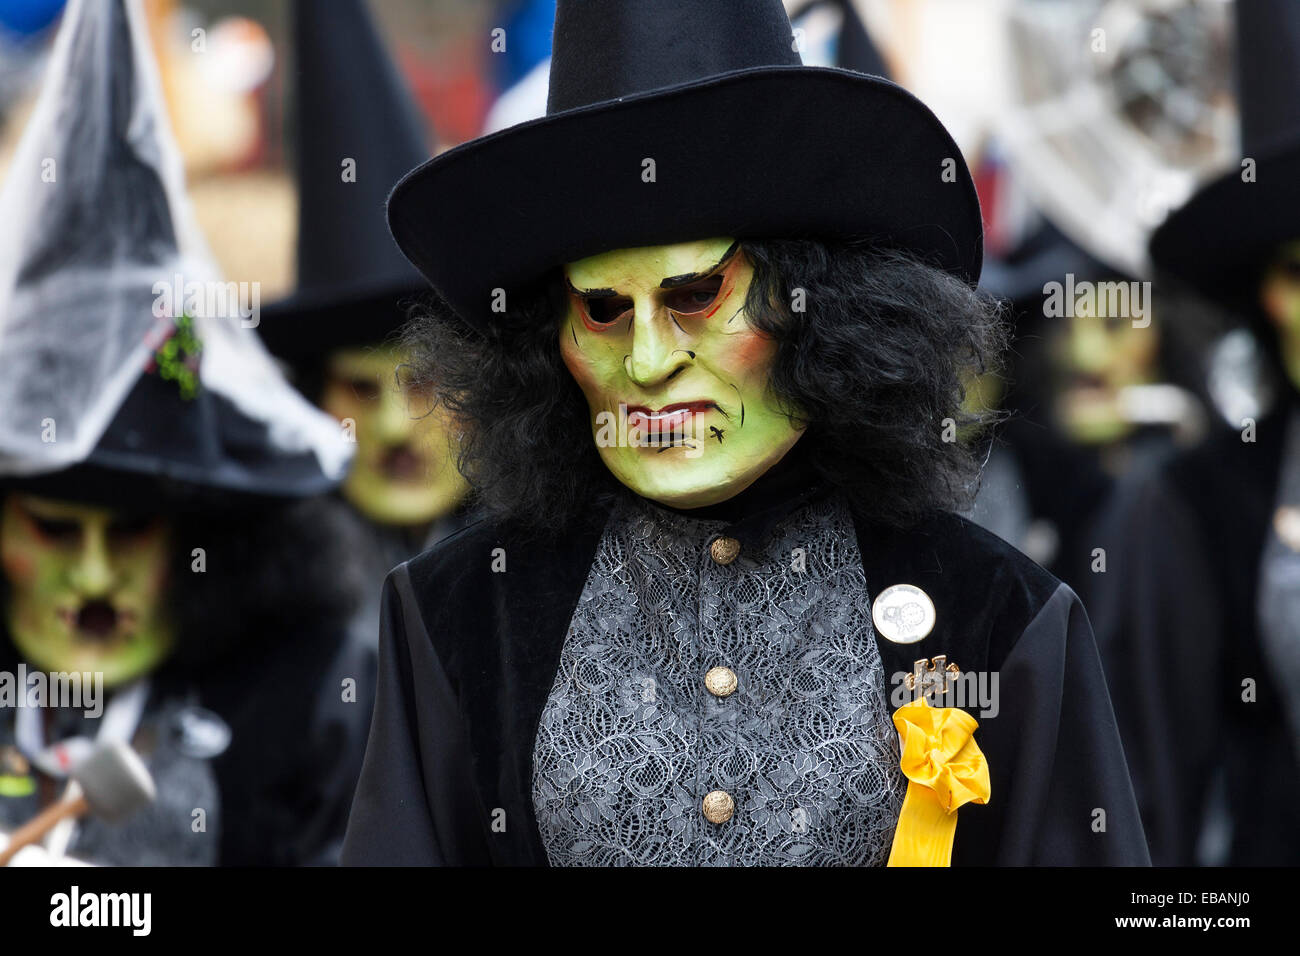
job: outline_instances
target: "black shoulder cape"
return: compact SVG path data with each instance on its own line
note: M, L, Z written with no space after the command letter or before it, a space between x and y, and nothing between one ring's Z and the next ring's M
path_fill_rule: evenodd
M1300 790L1300 760L1289 737L1281 694L1262 650L1256 604L1261 559L1275 504L1287 417L1300 407L1293 397L1291 410L1284 406L1258 422L1254 441L1244 441L1241 432L1224 428L1193 449L1172 455L1151 473L1123 485L1112 511L1107 578L1090 604L1154 860L1158 865L1192 865L1202 861L1197 846L1216 779L1225 785L1226 819L1231 825L1227 865L1295 865L1300 859L1300 805L1289 796ZM1245 680L1254 682L1254 695L1243 695Z
M546 865L531 800L533 742L568 627L607 519L603 512L562 537L542 541L505 526L478 522L390 573L384 590L378 695L367 751L342 855L345 865ZM998 670L1000 677L1000 713L982 720L975 736L991 767L992 797L988 805L961 809L953 858L955 865L1094 864L1145 865L1147 850L1101 666L1087 618L1074 592L1000 540L955 515L939 515L904 533L855 519L870 594L900 582L920 586L935 602L938 622L928 638L902 646L877 637L886 675L912 671L914 660L944 654L964 670ZM723 532L741 539L761 534L790 509L752 513ZM491 569L504 556L506 574Z

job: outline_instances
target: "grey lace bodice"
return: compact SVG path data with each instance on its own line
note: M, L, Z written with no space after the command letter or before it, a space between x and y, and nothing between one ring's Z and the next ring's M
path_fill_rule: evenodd
M905 785L898 767L898 742L887 707L861 557L851 516L844 502L830 498L805 507L786 518L762 545L723 567L711 559L709 544L724 528L723 522L693 520L638 500L621 506L603 534L566 637L534 746L533 801L542 842L552 865L873 865L886 861ZM718 789L734 798L734 815L724 823L710 823L701 810L703 797ZM705 673L718 665L735 671L739 688L728 697L716 697L705 688Z

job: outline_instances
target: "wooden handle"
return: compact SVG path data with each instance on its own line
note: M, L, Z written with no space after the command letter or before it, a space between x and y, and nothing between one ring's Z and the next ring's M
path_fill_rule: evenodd
M86 797L82 796L72 800L65 800L51 804L40 813L11 834L7 845L0 853L0 867L6 866L23 847L39 842L56 825L65 818L81 816L90 809Z

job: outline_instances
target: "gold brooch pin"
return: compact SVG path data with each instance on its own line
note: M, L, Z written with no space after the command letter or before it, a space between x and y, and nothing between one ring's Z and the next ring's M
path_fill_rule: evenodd
M921 659L914 662L913 671L906 676L905 683L908 690L925 697L938 697L946 694L952 681L961 677L960 668L954 663L947 662L946 655L938 655L931 659Z

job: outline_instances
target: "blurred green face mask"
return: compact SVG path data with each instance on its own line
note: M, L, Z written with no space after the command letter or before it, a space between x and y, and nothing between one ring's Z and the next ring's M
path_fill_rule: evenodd
M1300 388L1300 241L1294 241L1283 246L1274 262L1266 272L1261 284L1261 304L1277 330L1287 376L1296 388Z
M1123 439L1135 427L1121 406L1121 393L1125 387L1152 383L1157 377L1158 328L1154 322L1145 327L1134 327L1130 315L1102 316L1079 311L1062 321L1067 323L1055 343L1055 367L1058 380L1056 415L1065 431L1074 441L1084 444L1100 445Z
M170 529L161 518L128 516L103 509L13 493L6 499L0 521L0 558L9 587L6 621L13 641L26 661L40 670L102 672L105 686L116 686L153 671L167 656L174 645L173 625L165 604L170 551Z
M458 449L457 429L441 407L430 411L429 395L418 389L399 386L397 372L405 357L400 350L390 348L339 350L330 357L321 407L346 425L350 420L357 447L354 462L341 491L361 514L378 524L414 526L430 523L452 512L466 496L469 487L455 466Z
M726 238L610 252L569 264L565 269L570 303L559 330L562 358L587 399L599 455L616 478L639 495L675 508L703 507L728 499L745 489L782 458L803 433L769 395L769 379L777 345L746 322L745 302L754 271L735 241Z

